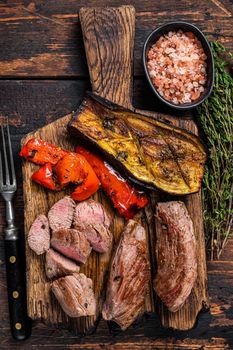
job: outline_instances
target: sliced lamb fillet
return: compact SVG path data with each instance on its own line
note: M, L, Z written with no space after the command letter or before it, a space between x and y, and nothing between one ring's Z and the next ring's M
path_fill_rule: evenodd
M106 228L109 228L111 223L110 218L108 214L101 203L97 202L93 200L87 200L77 204L76 207L74 215L74 225L81 229L85 229L87 225L103 224Z
M112 233L109 229L110 225L110 218L108 214L102 205L102 204L97 202L93 200L88 200L77 204L75 211L74 218L74 227L85 233L85 234L93 249L101 253L107 252L111 248L113 238Z
M70 274L79 272L80 268L76 263L68 259L57 252L50 248L46 253L46 261L45 265L46 275L49 279L56 277L62 277Z
M46 216L42 214L37 217L33 223L29 231L28 236L28 243L31 249L38 255L40 255L44 253L49 249L50 245L50 233L48 220Z
M54 204L51 208L48 213L49 224L52 230L56 231L62 228L69 228L71 227L74 213L75 206L75 202L68 196L66 196Z
M108 229L102 224L96 224L91 227L87 228L82 232L84 232L87 239L91 245L94 250L100 253L104 253L108 251L111 248L113 236L112 237L112 232Z
M179 201L170 201L172 202L160 203L157 204L156 219L156 253L158 269L156 277L154 281L154 288L157 294L171 312L175 312L180 309L190 294L197 277L197 265L196 242L194 231L193 223L189 215L186 207L184 203Z
M60 305L66 314L71 317L91 316L96 314L96 302L93 291L92 286L92 280L81 273L82 274L75 274L60 278L52 282L51 288Z
M130 326L137 317L143 311L144 299L148 288L148 284L150 277L150 268L146 248L146 236L144 228L138 223L133 220L129 220L122 234L122 236L113 258L106 292L106 299L103 306L102 315L105 320L111 320L115 322L124 330Z
M85 263L91 252L91 247L87 239L83 233L75 229L60 229L60 230L52 232L51 245L52 247L67 257L79 262Z

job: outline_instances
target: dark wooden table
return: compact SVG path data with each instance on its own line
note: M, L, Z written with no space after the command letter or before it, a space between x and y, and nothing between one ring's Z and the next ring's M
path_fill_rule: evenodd
M77 13L81 6L119 6L123 2L117 0L63 1L0 1L0 122L8 116L11 126L19 187L15 200L15 204L17 221L23 232L23 210L21 164L18 155L21 139L25 134L54 120L76 109L83 98L85 90L90 87L79 21ZM9 327L3 244L1 239L0 248L0 349L100 349L208 349L233 349L233 261L233 240L229 240L220 261L208 262L209 293L211 301L210 312L200 314L196 327L192 331L178 332L162 329L156 315L147 315L143 322L118 335L110 335L105 323L101 321L96 334L80 338L75 336L64 330L55 330L40 323L34 323L32 335L26 342L18 343L11 339ZM136 9L136 34L134 68L134 106L151 110L162 110L155 101L144 79L141 61L141 53L144 40L151 30L157 26L172 20L184 20L198 25L207 35L210 40L220 40L229 48L233 49L232 20L233 5L231 0L174 1L170 0L151 1L124 1L123 3L134 5ZM4 203L0 199L0 233L3 239L4 215Z

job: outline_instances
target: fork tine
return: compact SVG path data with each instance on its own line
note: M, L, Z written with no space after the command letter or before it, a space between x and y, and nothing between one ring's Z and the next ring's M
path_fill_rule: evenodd
M8 164L7 157L6 146L4 132L3 126L1 126L2 139L3 147L4 160L5 166L5 173L6 185L10 185L9 169Z
M16 180L14 164L12 148L11 142L11 138L10 136L8 120L7 121L7 127L6 125L7 131L8 141L9 151L11 167L12 180L12 184L14 185L16 184Z

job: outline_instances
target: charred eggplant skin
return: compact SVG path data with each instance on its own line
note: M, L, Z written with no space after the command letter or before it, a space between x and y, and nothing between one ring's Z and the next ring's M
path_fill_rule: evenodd
M204 174L204 165L206 158L205 148L197 136L185 130L135 112L132 110L128 110L89 92L77 111L68 125L68 130L71 135L75 136L78 143L101 155L105 159L117 170L131 181L143 189L154 190L159 189L174 195L183 195L197 192L200 188L202 179Z
M101 97L95 94L90 92L86 92L86 96L85 98L77 110L73 115L73 117L68 124L67 129L70 135L74 137L77 144L79 144L90 150L92 152L102 156L105 160L123 175L131 182L137 186L140 189L148 191L155 191L157 188L153 184L147 183L142 182L133 176L129 170L119 161L112 155L103 149L97 142L81 131L75 126L75 122L78 116L86 106L88 99L90 98L99 103L114 111L121 110L122 112L127 111L132 112L131 110L125 109L123 107L113 103L112 102Z

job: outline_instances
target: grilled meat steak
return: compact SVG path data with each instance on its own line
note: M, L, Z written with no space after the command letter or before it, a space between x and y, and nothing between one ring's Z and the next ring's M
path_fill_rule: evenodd
M66 314L71 317L91 316L96 314L96 302L94 294L92 287L92 280L84 275L85 274L79 273L81 274L75 274L60 278L52 282L51 288L60 305Z
M76 263L68 259L57 252L50 248L46 253L46 259L45 266L46 276L50 279L54 278L55 277L62 277L70 274L79 272L80 268Z
M49 224L52 230L56 231L62 228L70 228L72 223L75 206L75 202L71 199L72 198L67 196L61 199L52 206L48 213Z
M102 313L104 320L111 320L115 322L124 330L130 326L143 309L144 300L147 290L150 277L150 269L146 249L146 236L144 228L138 223L132 220L129 220L122 234L122 236L113 258L106 293L106 299L103 308Z
M110 248L112 243L112 233L109 229L110 225L110 218L108 214L102 205L102 204L97 202L93 200L89 200L82 202L78 203L75 210L74 219L74 227L78 229L81 232L83 232L94 250L101 253L107 252Z
M48 250L50 246L50 233L48 220L46 216L42 214L37 217L33 223L29 231L28 236L28 243L30 247L37 255L41 255L42 254Z
M172 194L185 194L197 192L199 190L204 172L204 163L206 158L206 154L203 146L197 136L184 130L162 122L122 108L93 94L89 94L85 99L68 126L69 132L75 135L85 143L85 147L89 145L99 151L111 165L134 182L149 188L158 188Z
M91 247L88 241L83 233L75 229L60 229L60 230L52 232L51 246L55 249L67 257L79 262L85 263L91 252Z
M189 215L186 207L184 203L179 201L170 201L172 202L158 203L157 205L156 220L156 253L158 269L156 277L154 281L154 288L157 294L170 311L175 312L180 309L190 294L195 282L197 275L197 265L196 242L193 225L193 223Z

